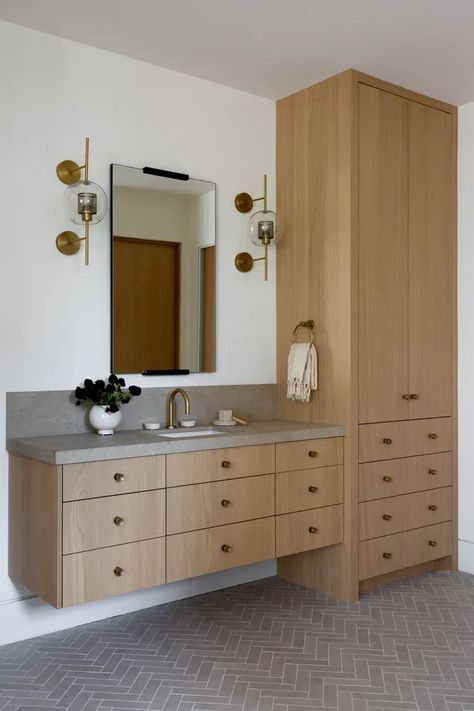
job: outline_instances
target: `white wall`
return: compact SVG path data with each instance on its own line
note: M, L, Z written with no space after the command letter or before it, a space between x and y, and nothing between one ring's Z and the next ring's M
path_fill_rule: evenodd
M474 399L474 160L474 102L459 108L458 141L458 280L458 325L459 441L459 568L474 574L474 438L472 430Z
M5 391L71 389L84 378L107 375L109 364L109 226L107 220L91 230L91 267L84 267L82 254L66 258L56 251L53 240L60 231L73 228L63 215L62 202L63 185L55 178L55 165L65 157L81 161L84 136L91 137L91 178L108 189L110 162L136 166L152 165L182 172L217 183L218 286L217 329L217 373L180 377L179 384L266 383L275 382L275 259L271 260L270 280L265 284L260 266L244 276L232 266L236 252L250 247L245 236L245 218L232 207L235 194L243 190L260 195L263 172L270 175L270 196L274 195L275 106L272 101L0 21L0 194L2 203L0 305L0 429L5 430ZM180 585L56 612L39 601L14 602L23 593L7 576L7 457L0 451L0 603L0 642L30 636L188 594L272 571L272 565ZM132 377L130 381L144 386L175 385L177 379Z

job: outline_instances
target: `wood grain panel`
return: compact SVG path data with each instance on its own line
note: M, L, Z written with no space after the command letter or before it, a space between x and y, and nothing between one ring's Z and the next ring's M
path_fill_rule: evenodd
M165 456L152 456L85 463L71 464L63 466L63 501L69 501L163 488L165 484Z
M216 480L225 480L248 476L271 473L275 472L275 444L200 451L178 454L167 455L167 487L199 483Z
M304 469L312 469L318 467L324 467L343 463L343 438L326 438L320 439L281 443L276 443L276 471L281 472Z
M328 546L341 543L343 538L343 512L341 504L318 509L276 516L276 557L282 557Z
M275 518L267 518L170 536L166 537L167 553L167 582L183 579L273 558L275 557ZM223 545L230 547L227 552L222 549Z
M451 520L451 487L443 488L414 493L366 502L359 504L359 540L363 540L383 536L424 526Z
M384 574L418 564L426 561L433 560L447 556L451 553L452 529L451 523L447 522L423 528L365 541L359 544L359 572L361 580Z
M168 535L183 532L206 528L242 521L272 516L275 511L275 479L273 474L239 479L231 481L221 481L173 488L169 488L166 493L167 509L167 520L166 531Z
M432 453L450 451L452 447L452 424L450 418L430 419L360 425L359 430L359 454L361 462L366 462Z
M63 503L63 554L67 554L163 536L165 532L165 491L153 491Z
M276 475L276 513L281 514L339 504L343 502L343 466L333 466L331 467L323 467L318 469L287 472L281 472Z
M359 466L359 500L364 501L383 498L413 492L452 485L452 455L449 451L445 453L420 456L363 464Z
M61 566L62 544L62 494L61 467L15 455L9 455L9 576L58 609L62 604L62 570Z
M408 208L407 173L407 101L393 94L365 85L359 85L359 422L374 422L408 419L408 400L402 398L408 391L408 245L407 222Z
M165 538L161 538L64 556L63 561L64 578L63 603L65 607L132 591L163 584L165 580ZM117 575L114 571L122 573Z
M419 418L449 416L452 411L452 355L451 351L452 251L453 207L452 200L453 165L452 146L452 116L445 112L415 103L409 103L409 175L410 197L409 224L409 287L410 299L409 322L409 372L410 392L417 394L419 399L409 401L409 418Z

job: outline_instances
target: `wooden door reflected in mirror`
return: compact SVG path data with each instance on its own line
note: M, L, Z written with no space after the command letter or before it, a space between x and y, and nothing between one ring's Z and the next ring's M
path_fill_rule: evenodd
M215 371L215 352L216 273L215 250L215 184L206 181L178 179L147 174L141 169L112 165L112 370L121 373L159 372L163 373Z

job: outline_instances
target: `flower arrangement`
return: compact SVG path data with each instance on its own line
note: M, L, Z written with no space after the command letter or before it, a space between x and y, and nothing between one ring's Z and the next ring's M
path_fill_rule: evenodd
M90 379L85 379L82 387L78 386L75 390L76 405L79 406L83 404L100 406L105 407L105 412L116 413L120 410L121 405L129 403L132 398L141 395L141 387L131 385L127 389L125 380L112 373L109 377L107 383L103 380L96 380L95 382Z

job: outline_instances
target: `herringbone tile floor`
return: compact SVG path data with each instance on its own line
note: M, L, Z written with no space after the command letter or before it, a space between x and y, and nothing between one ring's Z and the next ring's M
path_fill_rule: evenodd
M379 589L363 597L358 604L346 605L275 578L269 579L114 618L0 648L0 711L28 711L50 709L77 711L299 711L306 709L337 709L341 711L474 710L474 575L438 572Z

